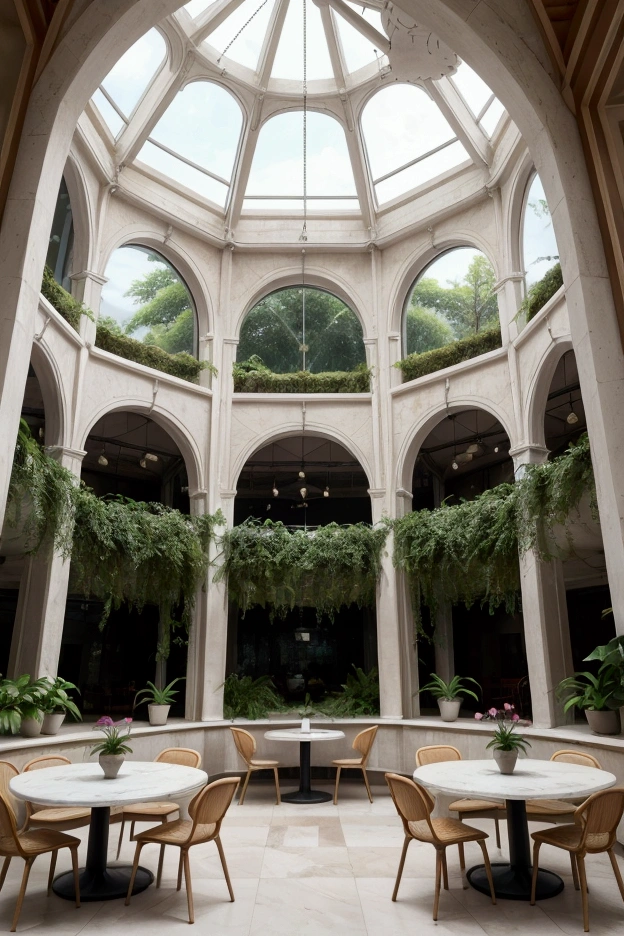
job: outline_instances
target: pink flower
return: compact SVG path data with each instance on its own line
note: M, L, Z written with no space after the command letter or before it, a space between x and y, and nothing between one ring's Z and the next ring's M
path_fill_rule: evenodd
M493 707L488 710L488 716L489 714L492 718L496 718L498 713L497 708Z
M476 712L474 716L475 719L478 720L482 720L484 716L483 715L482 713L478 712Z
M122 723L128 724L132 723L133 719L130 717L125 717L124 719L120 720L121 721L117 724L124 724Z
M508 703L507 704L505 701L504 706L505 711L511 711L513 708L513 706Z
M113 726L114 724L113 720L109 715L103 716L96 722L96 726Z
M520 716L516 713L514 713L511 720L514 722L520 721L519 720Z

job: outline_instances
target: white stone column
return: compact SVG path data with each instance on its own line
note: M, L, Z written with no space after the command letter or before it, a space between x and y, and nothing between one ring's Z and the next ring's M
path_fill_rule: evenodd
M74 297L78 302L82 302L94 315L94 322L87 316L81 316L79 331L85 342L91 345L95 343L97 320L99 315L102 287L108 282L107 278L89 270L84 270L70 275L72 281L74 285L72 292Z
M562 566L559 560L543 561L533 552L527 552L520 560L520 570L524 631L534 724L543 727L552 727L565 724L567 719L563 712L563 705L557 701L554 691L559 681L573 672L570 636ZM541 446L521 446L511 451L517 478L521 477L526 465L543 463L547 460L548 450Z
M381 573L377 589L376 604L377 638L380 687L380 712L382 718L403 718L403 697L401 621L396 571L393 564L393 534L389 533L382 554ZM385 492L371 490L373 524L380 521Z
M8 674L12 679L26 672L35 678L46 675L54 677L57 673L64 625L70 566L70 560L65 561L51 546L44 546L37 555L26 558L21 579L8 668ZM84 451L60 446L49 446L46 451L79 479Z

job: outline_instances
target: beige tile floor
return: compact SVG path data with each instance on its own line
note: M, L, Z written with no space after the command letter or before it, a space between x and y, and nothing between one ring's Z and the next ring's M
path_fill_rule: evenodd
M270 784L255 783L251 786L244 806L233 805L223 824L222 839L237 899L230 903L214 843L196 847L191 854L196 919L195 930L188 930L185 893L175 891L178 851L168 848L162 886L158 891L154 886L134 898L129 908L121 901L85 904L78 911L72 904L45 893L48 859L38 859L33 869L18 931L65 936L154 936L193 932L215 936L387 936L480 936L582 934L580 896L573 888L566 854L543 846L541 864L561 874L566 885L562 895L534 906L501 900L496 907L472 888L463 889L456 849L449 850L450 891L442 893L438 923L431 920L434 875L434 854L431 846L412 842L397 903L390 901L402 843L402 828L385 788L373 787L375 802L369 805L362 785L344 783L339 806L274 806ZM608 860L600 856L588 858L591 933L595 936L624 936L624 911ZM14 860L0 898L0 931L9 929L21 873L21 862ZM155 869L158 851L154 845L143 850L142 864ZM478 845L466 846L467 865L481 861ZM134 849L126 839L120 861L131 861ZM488 841L492 861L501 860L492 836ZM69 854L60 853L58 869L69 869ZM118 826L112 830L109 854L114 857ZM82 837L81 862L86 856L86 830L76 832ZM477 819L474 824L492 832L492 823Z

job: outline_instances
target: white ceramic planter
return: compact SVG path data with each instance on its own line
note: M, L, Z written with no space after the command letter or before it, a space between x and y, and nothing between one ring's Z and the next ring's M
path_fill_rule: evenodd
M104 777L107 779L112 779L116 778L125 758L123 754L99 754L99 763L104 773Z
M610 711L612 710L601 711L586 709L585 712L588 723L593 732L603 735L614 735L620 733L620 716L618 710Z
M309 733L311 729L310 726L310 719L305 717L302 720L301 727L301 731L305 733Z
M59 713L45 713L43 720L43 724L40 732L45 735L56 735L58 732L66 716L66 712L61 712Z
M166 724L171 705L160 705L152 703L148 705L148 712L150 725L155 726L161 726Z
M35 737L41 734L42 726L42 721L35 718L23 718L20 725L20 736L28 738Z
M463 698L459 697L451 700L439 698L438 703L442 720L446 722L453 722L458 718Z
M501 773L509 775L513 773L518 757L518 750L506 751L494 749L493 753L493 757Z

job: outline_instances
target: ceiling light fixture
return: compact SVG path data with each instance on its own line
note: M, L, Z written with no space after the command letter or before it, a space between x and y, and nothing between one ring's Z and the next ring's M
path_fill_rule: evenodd
M307 489L304 485L303 487L301 487L299 492L303 501L305 499L307 495Z
M145 458L146 457L144 457L139 460L139 462L140 466L145 469L147 468L147 462Z
M157 462L159 461L159 456L155 454L146 451L145 456L146 461Z
M327 499L330 495L330 491L329 486L326 486L323 492L323 496Z
M109 463L107 458L103 449L99 456L97 461L99 465L104 467L108 466Z

